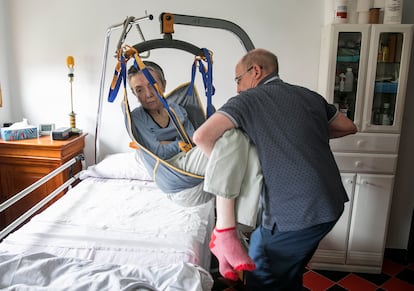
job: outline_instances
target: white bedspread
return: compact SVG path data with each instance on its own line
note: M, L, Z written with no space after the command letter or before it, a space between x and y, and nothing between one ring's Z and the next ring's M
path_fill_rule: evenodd
M209 269L210 255L207 246L207 238L214 222L212 201L206 204L195 207L184 207L174 204L157 188L153 182L133 180L88 178L72 189L58 201L17 231L9 235L0 245L0 252L6 252L26 255L48 253L61 258L74 258L94 261L99 264L126 265L132 266L131 273L139 268L140 272L153 272L170 268L188 268L192 264ZM37 258L28 256L26 260ZM183 262L191 264L183 266ZM51 264L57 261L52 259Z
M92 261L69 258L60 258L44 253L40 253L29 255L14 255L0 252L0 290L72 290L76 291L131 290L210 290L212 286L209 282L209 274L188 263L183 263L157 268L145 268L129 265L120 266L109 264L97 264Z

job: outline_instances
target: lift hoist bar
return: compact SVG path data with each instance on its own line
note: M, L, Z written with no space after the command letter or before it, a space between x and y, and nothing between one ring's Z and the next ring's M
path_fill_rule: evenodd
M226 20L214 18L195 16L167 13L162 13L160 16L161 32L164 36L164 38L145 41L141 43L134 45L134 48L140 53L154 49L163 48L173 48L183 50L198 56L203 54L202 50L196 46L187 42L173 39L172 35L174 32L174 24L186 25L200 27L222 29L231 32L237 36L246 50L247 52L255 48L251 40L245 31L240 27L234 23Z

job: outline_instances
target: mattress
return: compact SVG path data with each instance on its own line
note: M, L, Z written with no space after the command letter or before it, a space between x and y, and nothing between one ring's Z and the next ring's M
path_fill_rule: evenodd
M153 278L145 278L149 282L154 280L158 287L165 284L167 277L171 278L173 273L183 273L187 281L189 275L196 270L197 275L194 279L201 280L200 286L212 286L212 280L208 273L210 262L210 253L208 247L208 238L214 226L214 204L212 200L204 204L192 207L186 207L175 204L168 199L145 174L140 168L133 169L138 165L134 162L132 167L126 171L125 161L135 161L129 156L118 156L110 163L102 163L89 169L83 175L83 180L55 203L18 230L6 237L0 245L0 255L4 256L0 261L12 263L17 258L23 260L41 260L49 257L70 260L82 260L76 263L92 262L100 269L102 265L127 268L129 272L152 274ZM0 264L0 271L7 267ZM122 175L117 169L122 166ZM164 271L170 272L166 278ZM135 171L135 177L130 175ZM160 272L154 270L165 270Z

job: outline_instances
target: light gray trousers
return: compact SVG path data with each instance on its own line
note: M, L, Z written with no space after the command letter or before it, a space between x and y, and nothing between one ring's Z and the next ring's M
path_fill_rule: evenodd
M236 218L237 222L251 227L255 227L258 213L260 194L262 190L262 186L263 178L260 164L255 146L251 144L249 138L240 130L234 129L225 132L217 141L208 160L199 147L195 147L186 153L181 153L172 158L168 162L179 168L192 173L204 176L204 182L197 186L177 193L168 194L170 199L179 204L188 206L201 204L211 199L211 194L230 199L236 199Z

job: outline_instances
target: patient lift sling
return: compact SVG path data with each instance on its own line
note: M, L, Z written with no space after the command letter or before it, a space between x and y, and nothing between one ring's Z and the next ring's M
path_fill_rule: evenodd
M113 102L122 82L124 89L124 97L122 104L127 129L130 136L137 148L147 169L153 172L153 178L161 190L168 193L173 193L197 186L203 181L204 177L180 169L161 159L143 146L138 144L136 135L140 133L133 132L126 88L126 63L130 58L134 58L134 65L142 71L157 94L175 126L182 140L191 148L192 144L176 114L169 108L167 99L185 108L191 121L196 128L215 111L212 105L212 97L214 90L212 83L212 62L210 52L206 49L201 49L189 43L172 39L174 19L179 19L180 24L192 25L226 29L236 34L242 41L247 51L253 49L253 45L246 33L239 26L224 20L163 13L160 17L164 39L160 39L145 41L132 47L125 46L121 47L122 42L125 38L125 25L129 23L124 22L124 32L119 43L117 52L118 62L109 94L108 101ZM138 54L155 48L173 48L186 51L196 56L192 69L192 81L177 88L165 98ZM202 75L207 99L207 114L204 113L201 102L194 84L195 73L197 64ZM203 59L209 65L206 70L203 64Z

